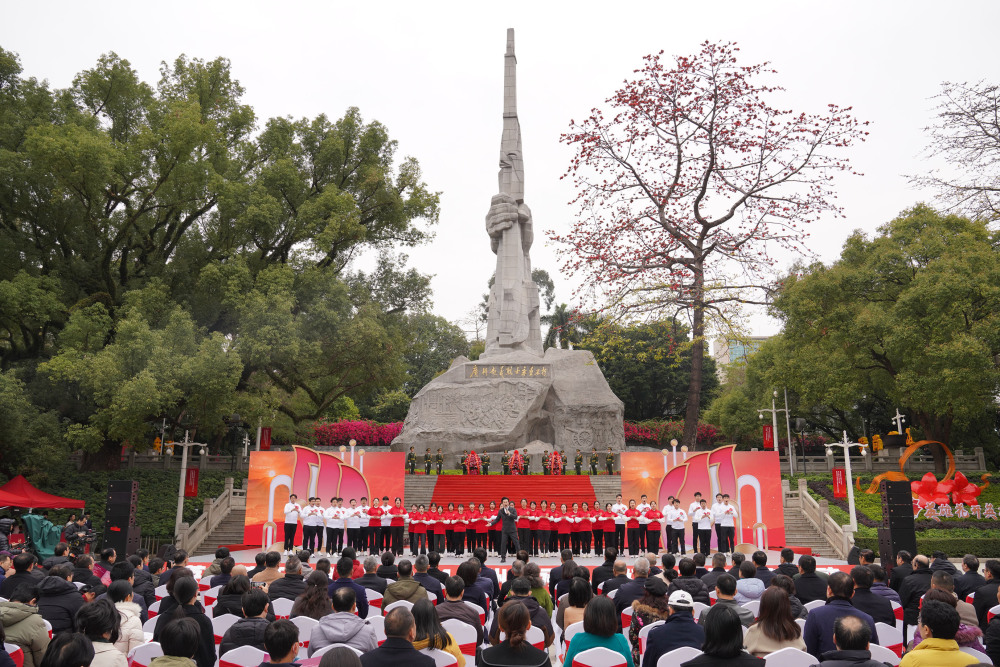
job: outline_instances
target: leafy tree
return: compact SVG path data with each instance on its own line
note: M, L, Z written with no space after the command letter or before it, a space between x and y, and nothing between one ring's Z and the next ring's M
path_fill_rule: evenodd
M937 97L939 103L936 123L927 128L931 138L926 153L929 158L943 158L949 170L936 170L910 178L918 186L927 186L937 191L941 202L951 210L965 213L975 218L994 220L1000 217L1000 86L981 81L974 83L943 82L941 92Z
M865 135L847 109L830 104L825 114L807 114L775 109L766 102L781 90L757 80L773 73L767 64L743 66L737 62L735 45L705 43L699 54L665 63L660 54L647 56L644 65L607 101L609 112L596 109L583 122L572 121L562 140L576 149L566 175L574 177L580 216L567 233L550 235L560 245L566 271L583 276L580 292L608 299L600 305L615 317L641 319L649 314L688 314L691 323L692 361L685 417L684 444L694 447L705 377L705 332L710 317L725 321L740 303L766 303L774 248L799 249L805 241L804 224L839 209L831 185L832 174L850 169L839 154Z
M546 336L543 342L545 348L554 347L565 349L571 349L580 345L584 332L581 328L584 318L578 311L570 309L567 304L563 303L558 305L552 313L541 317L541 323L549 326Z
M625 418L634 421L672 417L687 413L685 403L689 396L687 384L690 380L692 347L688 339L686 328L675 320L624 326L608 321L592 327L583 338L579 347L592 351L612 390L625 403ZM706 408L718 384L714 370L714 360L708 358L703 361L708 372L704 381L704 391L700 394Z
M1000 372L995 361L1000 351L1000 258L996 251L997 237L984 222L943 214L919 204L882 227L872 240L858 231L847 240L839 260L829 267L818 264L802 268L789 276L774 303L774 313L784 321L784 357L772 377L795 388L805 405L821 404L835 410L851 411L861 396L885 395L891 403L908 413L925 438L950 443L954 426L964 427L996 409L995 398L1000 387ZM943 466L942 452L935 452L939 466Z
M421 313L407 316L405 326L408 344L403 356L406 364L406 379L403 385L403 391L407 396L412 397L434 378L448 369L455 358L468 355L470 346L462 329L439 316ZM376 421L396 421L383 419L375 416Z
M371 411L374 420L382 423L399 422L405 420L411 400L410 396L404 392L399 390L394 390L379 395L377 400Z
M19 474L30 474L42 470L64 459L68 451L59 436L58 417L54 411L42 412L31 401L23 383L16 377L13 371L0 372L0 472L9 478Z

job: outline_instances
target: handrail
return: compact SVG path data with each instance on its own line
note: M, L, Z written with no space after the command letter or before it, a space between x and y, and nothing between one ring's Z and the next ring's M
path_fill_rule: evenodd
M830 516L828 501L822 500L818 502L809 494L806 480L799 479L797 492L793 493L784 486L788 495L786 506L793 506L795 499L803 515L816 529L819 535L823 537L840 558L845 558L850 550L854 543L853 534L847 527L841 526Z
M218 498L205 498L202 514L191 524L181 523L180 530L176 536L175 543L179 549L186 549L189 553L200 546L212 531L236 508L245 508L246 500L246 489L234 489L234 478L226 478L224 491Z

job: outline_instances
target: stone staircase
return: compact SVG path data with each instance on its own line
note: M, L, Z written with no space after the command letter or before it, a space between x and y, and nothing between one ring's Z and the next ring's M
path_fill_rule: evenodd
M245 507L241 508L234 508L204 540L201 544L188 553L210 553L215 551L219 546L244 544Z
M617 494L621 493L621 475L598 475L589 477L592 486L596 497L602 508L608 503L615 503Z
M410 475L406 474L404 482L404 502L408 509L411 504L423 504L426 508L430 505L438 479L438 475Z
M787 504L784 508L785 532L785 541L788 545L806 547L812 550L813 555L831 558L839 558L825 537L819 534L818 530L800 510Z

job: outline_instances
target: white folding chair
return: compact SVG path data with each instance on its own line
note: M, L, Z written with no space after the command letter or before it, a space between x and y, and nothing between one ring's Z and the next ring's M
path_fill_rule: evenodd
M290 617L294 601L284 598L276 598L270 602L271 610L277 619L287 619Z
M564 667L624 667L628 664L626 658L621 654L604 647L597 647L577 653L574 657L571 666L564 665Z
M82 582L72 582L77 586L78 590L83 588L86 584L87 583L80 581ZM0 601L8 601L5 599L0 599Z
M8 654L14 663L16 667L23 667L24 663L24 654L19 645L9 643L5 642L3 645L4 649Z
M895 627L882 622L876 622L875 628L878 638L878 644L893 651L897 656L902 657L904 640L902 633Z
M715 604L716 603L718 598L717 594L714 589L709 592L710 604L709 602L710 606Z
M299 659L304 659L308 657L307 648L308 650L310 636L313 629L319 625L319 621L310 617L304 616L298 616L289 620L298 628L298 633L300 645Z
M655 667L678 667L683 663L693 659L702 654L701 650L691 647L680 647L660 656Z
M356 648L348 645L340 643L336 643L324 647L316 651L311 657L314 658L320 657L329 651L335 648L340 647L344 647L354 651L356 655L361 656L362 652Z
M581 621L572 624L566 627L563 633L563 642L559 656L561 661L564 656L573 637L576 633L583 631L583 622Z
M367 622L373 627L376 636L378 645L381 645L386 640L386 636L384 628L384 618L380 616L366 618Z
M437 602L437 595L434 593L430 591L426 591L426 594L428 598L432 603L432 604L436 606Z
M48 621L43 619L44 626L46 629L49 639L52 639L53 635L53 631L51 623Z
M602 594L604 589L605 581L604 583L603 581L598 584L597 589L598 594Z
M148 667L154 658L163 656L162 648L158 642L151 642L136 647L128 654L128 663L130 667Z
M203 606L207 609L215 605L219 596L222 586L218 586L209 588L202 591Z
M702 612L706 610L710 609L710 605L698 602L693 602L693 616L696 621L697 622Z
M158 615L161 604L161 600L157 599L153 604L148 606L147 613L148 611L148 618L151 619Z
M436 667L449 667L452 665L457 665L457 659L454 655L439 649L433 649L428 648L420 650L420 652L433 658L435 662Z
M902 634L904 626L904 609L900 604L894 601L890 600L894 616L896 620L895 626Z
M545 642L544 632L539 628L535 626L529 626L525 636L526 636L526 641L533 646L541 650L545 650L544 642Z
M815 600L804 605L804 607L810 611L817 608L825 606L826 602L825 600Z
M486 617L486 612L482 607L477 604L468 601L464 601L464 604L469 606L475 610L479 614L480 622L484 625L486 625L487 615Z
M665 620L660 620L644 626L640 631L638 636L639 640L640 656L644 655L648 641L648 636L653 628L664 624Z
M810 654L792 647L785 647L765 657L765 663L766 667L810 667L816 664L816 658Z
M795 622L799 625L800 629L800 630L804 630L806 619L798 618L800 619L795 619Z
M233 625L240 620L240 617L232 614L224 614L217 617L212 617L213 632L216 646L220 644L227 630Z
M968 654L976 658L980 662L986 664L993 664L993 662L988 655L982 652L977 650L970 647L960 647L960 651Z
M222 655L219 659L218 667L256 667L267 660L267 653L252 646L246 645L231 650Z
M965 601L970 604L974 604L975 590L967 595Z
M476 654L477 634L476 630L468 624L457 619L452 618L442 622L442 627L454 637L458 644L460 652L468 658L471 658L474 664Z
M612 599L617 595L618 591L618 589L614 589L609 594L608 592L607 597Z
M169 593L167 591L166 584L156 587L154 591L156 599L159 600L169 596Z
M413 605L414 604L406 600L397 600L382 609L382 614L385 615L389 613L393 609L402 607L408 609L412 610Z
M1000 614L1000 605L995 605L988 610L987 615L987 622L989 623L992 619L996 615Z
M901 658L893 651L883 646L876 644L869 644L869 649L873 660L887 663L891 665L899 665Z
M373 608L378 609L380 614L384 596L376 591L368 589L366 592L368 603L370 608L375 607Z
M749 610L753 612L755 618L759 618L760 600L752 600L740 605L744 608Z
M631 622L634 611L633 607L629 606L624 608L621 614L622 633L627 637L628 635Z
M157 620L155 617L150 616L146 622L142 624L143 632L149 632L151 633L155 631Z
M216 575L207 575L198 580L199 588L200 591L203 592L211 588L211 583L210 585L211 578Z

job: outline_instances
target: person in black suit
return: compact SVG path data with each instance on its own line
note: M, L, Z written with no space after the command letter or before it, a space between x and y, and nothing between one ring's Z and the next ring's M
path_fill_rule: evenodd
M619 586L614 601L619 622L621 622L621 615L626 607L631 607L632 602L643 598L646 594L645 587L645 583L649 573L649 561L643 556L639 556L633 566L633 580Z
M889 587L899 592L904 579L912 573L913 569L911 562L913 557L909 552L904 550L897 553L896 565L891 570Z
M816 561L814 557L809 555L803 555L798 560L800 574L795 580L796 595L803 605L813 601L827 599L827 582L816 573Z
M389 612L385 617L384 624L386 639L381 646L362 655L361 660L362 667L398 667L402 665L417 667L435 667L435 660L431 657L416 650L413 645L416 634L414 617L408 608L398 607Z
M988 611L993 607L998 599L998 590L1000 590L1000 560L986 560L985 567L985 584L976 590L976 594L972 601L979 620L980 627L985 632L989 625L987 618Z
M508 543L512 541L515 553L520 550L520 545L518 540L516 527L517 515L516 509L511 504L508 497L502 497L501 505L496 518L490 525L496 525L499 521L501 524L501 539L500 543L501 563L506 562L506 558L508 551Z
M386 587L388 583L387 579L381 576L376 573L380 562L378 557L374 556L369 556L364 559L363 565L365 572L364 576L356 578L354 582L368 589L375 591L384 596Z
M443 584L447 581L449 574L439 569L440 560L441 558L440 553L436 551L429 551L427 555L429 566L427 573Z
M851 603L855 608L868 614L876 622L882 622L894 627L896 620L890 600L871 591L871 587L874 582L874 578L871 570L864 566L855 566L850 573L855 585Z
M963 558L962 567L964 574L954 577L955 588L955 592L963 602L969 594L973 592L986 583L985 578L978 572L980 565L978 559L973 554L966 554Z
M606 547L604 551L604 562L602 565L595 567L592 573L591 580L593 591L597 595L599 585L614 576L613 568L615 560L617 556L617 550L613 547Z
M560 551L560 564L551 570L549 577L548 589L551 596L556 600L555 588L557 583L563 580L563 569L566 562L572 561L573 555L572 550L565 549Z
M473 557L479 560L481 565L480 575L490 580L492 584L492 599L496 599L500 589L499 581L496 572L485 564L488 557L488 553L484 547L477 547L473 552Z
M631 580L627 575L627 563L623 560L616 560L614 564L613 571L615 576L603 582L602 595L608 595L613 591L630 582Z

